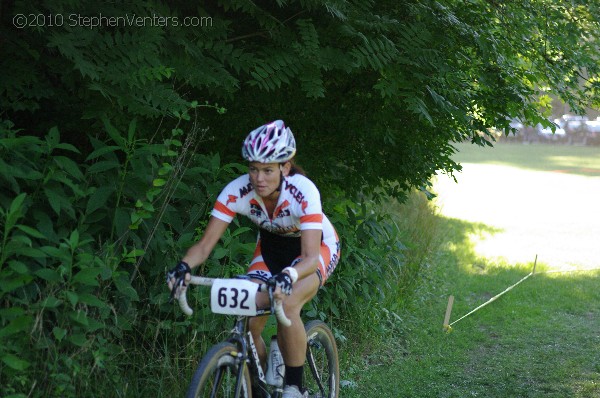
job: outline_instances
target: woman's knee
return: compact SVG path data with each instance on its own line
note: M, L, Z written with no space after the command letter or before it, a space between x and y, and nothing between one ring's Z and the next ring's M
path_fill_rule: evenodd
M268 318L263 316L264 317L254 317L249 320L249 327L254 339L255 339L260 336L265 327Z
M285 313L290 315L299 314L304 305L314 297L318 291L320 285L320 281L316 273L296 283L293 287L292 294L285 299L283 303Z

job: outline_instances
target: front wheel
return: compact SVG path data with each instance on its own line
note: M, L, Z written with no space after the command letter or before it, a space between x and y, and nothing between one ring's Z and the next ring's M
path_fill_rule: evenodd
M330 329L324 322L318 320L314 320L307 323L305 326L307 337L307 358L304 373L305 386L307 389L310 397L321 398L337 398L339 395L339 363L337 347L334 337Z
M212 347L203 358L194 374L186 396L188 398L231 398L235 397L235 391L238 374L239 366L243 366L242 376L240 381L241 385L240 398L252 398L250 375L248 367L237 358L238 350L236 346L227 342L223 342Z

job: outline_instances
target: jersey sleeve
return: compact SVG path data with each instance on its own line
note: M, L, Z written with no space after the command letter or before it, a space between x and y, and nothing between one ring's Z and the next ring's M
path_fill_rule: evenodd
M300 230L311 230L315 229L319 230L323 230L323 215L320 194L316 186L308 179L303 189L304 197L299 203L300 209Z
M239 190L238 188L241 182L239 178L238 178L227 185L218 196L213 208L211 215L225 222L230 223L238 212L238 206L240 202L239 194Z

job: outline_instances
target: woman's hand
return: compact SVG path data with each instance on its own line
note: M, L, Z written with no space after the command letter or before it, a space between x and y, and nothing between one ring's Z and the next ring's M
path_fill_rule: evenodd
M292 291L292 277L286 272L282 272L273 277L274 278L276 289L274 292L274 297L279 300L283 299L286 295L287 296L291 295Z
M171 291L170 301L174 298L179 298L180 293L186 288L187 284L191 279L191 269L187 263L183 261L181 261L172 269L166 273L166 280L169 288Z

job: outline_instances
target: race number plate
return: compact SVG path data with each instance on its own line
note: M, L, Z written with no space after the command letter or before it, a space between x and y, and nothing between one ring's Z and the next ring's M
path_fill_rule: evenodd
M213 283L211 290L211 309L213 313L235 315L255 316L257 312L256 307L256 296L259 285L255 283L246 280L228 279L216 279Z

